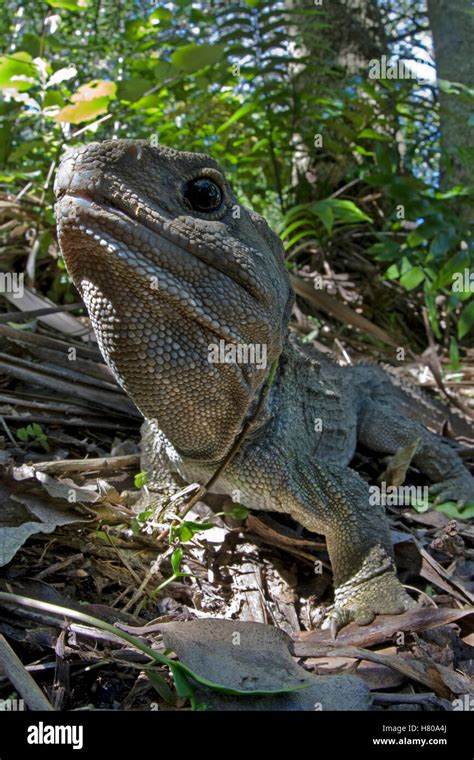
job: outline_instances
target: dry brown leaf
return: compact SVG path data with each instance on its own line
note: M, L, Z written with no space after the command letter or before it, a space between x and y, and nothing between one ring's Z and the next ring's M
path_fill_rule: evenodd
M419 437L413 443L405 447L398 449L394 455L390 457L385 470L378 478L378 482L384 482L389 486L397 487L402 486L405 480L407 471L410 466L419 444Z

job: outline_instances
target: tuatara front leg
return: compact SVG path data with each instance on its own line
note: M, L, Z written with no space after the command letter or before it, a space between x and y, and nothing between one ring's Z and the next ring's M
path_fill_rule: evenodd
M474 500L474 479L464 465L454 449L446 441L432 434L416 421L401 415L395 406L375 401L368 401L361 411L358 438L363 444L375 451L392 454L401 448L408 446L418 439L419 443L413 459L414 464L422 471L433 484L429 492L435 497L437 503L452 500L461 505Z
M387 518L382 507L370 504L368 484L352 470L329 463L313 464L307 468L295 467L297 475L293 485L293 497L296 501L290 513L308 529L325 534L334 576L335 590L335 602L326 624L336 630L347 622L353 621L360 625L371 623L376 614L398 614L416 605L403 588L397 577Z
M244 446L235 459L230 462L216 485L216 492L238 494L238 500L253 509L286 512L310 531L325 534L334 577L335 603L328 616L327 624L334 630L351 621L361 625L370 623L377 614L399 614L415 604L406 593L397 577L388 523L383 507L371 504L368 484L351 469L329 462L308 461L301 456L291 455L277 446L268 446L266 435L249 446ZM143 428L142 467L148 471L152 479L160 467L160 458L168 455L179 475L187 481L205 482L212 472L204 473L182 461L154 424L146 423Z

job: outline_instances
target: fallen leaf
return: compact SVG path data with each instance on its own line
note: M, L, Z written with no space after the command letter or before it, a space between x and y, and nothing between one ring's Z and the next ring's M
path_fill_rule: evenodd
M363 681L355 676L318 677L311 674L298 665L289 653L290 637L283 631L272 626L259 623L217 619L202 619L193 621L164 623L160 626L165 646L175 652L180 660L198 674L206 679L217 681L229 689L248 690L250 698L242 697L237 698L209 692L200 687L197 692L203 701L215 709L224 710L238 709L265 710L369 709L369 692ZM266 696L251 696L254 691L279 691L302 688L306 688L288 693Z
M2 503L0 526L0 567L9 563L18 550L30 536L39 533L52 533L58 526L76 522L83 522L84 518L74 512L69 508L62 508L40 497L26 494L10 494L4 486L0 486L0 496Z
M397 487L402 486L405 480L407 471L410 466L417 449L420 440L418 437L413 443L405 447L398 449L396 453L390 458L384 471L377 480L381 483L385 481L387 486Z

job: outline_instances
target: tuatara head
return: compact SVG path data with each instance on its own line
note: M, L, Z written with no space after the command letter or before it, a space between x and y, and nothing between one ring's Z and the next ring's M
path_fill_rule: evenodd
M55 187L59 239L67 268L86 305L104 357L120 383L146 418L155 420L182 455L215 462L223 456L238 433L252 403L286 337L293 296L283 258L283 246L263 218L240 205L217 162L205 155L177 151L136 140L111 140L75 148L66 154L58 170Z

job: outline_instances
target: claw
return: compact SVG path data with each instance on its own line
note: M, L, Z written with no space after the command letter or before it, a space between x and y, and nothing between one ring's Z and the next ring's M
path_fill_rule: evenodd
M339 607L334 607L329 612L325 620L322 625L322 630L329 630L330 632L331 639L335 640L340 629L353 620L353 616L350 610Z
M391 569L382 574L350 586L346 583L344 587L336 588L336 601L328 613L321 628L330 631L331 639L335 640L340 629L348 623L354 622L359 626L370 625L377 614L400 614L418 605L410 598Z
M451 500L457 504L458 510L474 499L474 480L468 476L461 475L457 477L449 478L441 482L433 484L430 488L430 493L435 497L434 506Z

